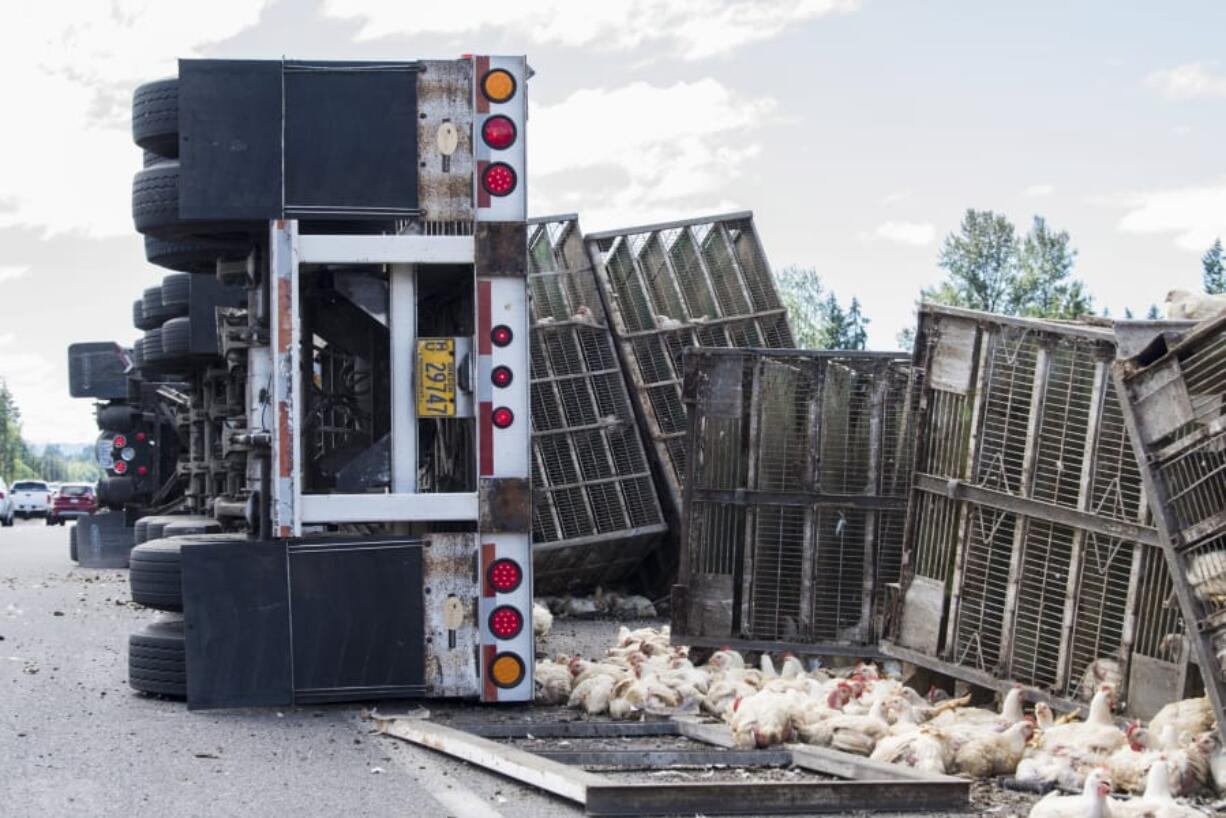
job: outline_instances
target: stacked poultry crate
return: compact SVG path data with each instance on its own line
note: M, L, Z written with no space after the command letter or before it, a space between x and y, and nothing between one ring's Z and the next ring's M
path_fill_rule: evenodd
M1115 385L1121 395L1135 453L1142 472L1183 616L1191 624L1189 640L1217 717L1219 730L1226 739L1226 560L1226 417L1223 413L1223 397L1226 393L1226 316L1198 327L1180 342L1170 345L1163 338L1135 358L1115 364Z
M537 593L558 593L621 581L633 574L667 530L606 316L575 215L534 219L529 226L529 279L533 325L531 346L534 578Z
M876 605L879 587L898 580L912 446L908 421L911 365L907 355L892 353L695 349L686 353L684 397L689 414L680 578L673 600L674 637L689 644L827 653L863 654L879 635Z
M1147 717L1163 704L1181 697L1189 683L1183 621L1145 499L1145 493L1109 368L1116 354L1116 334L1101 326L1013 318L927 305L920 312L915 357L916 375L921 381L915 415L915 463L905 535L904 578L888 651L927 667L995 688L1017 681L1064 704L1087 700L1101 682L1115 683L1133 715Z
M686 417L682 394L682 353L688 347L793 348L792 334L749 211L590 234L586 237L589 254L610 315L612 329L632 386L631 392L662 486L661 495L667 515L679 520L686 463Z

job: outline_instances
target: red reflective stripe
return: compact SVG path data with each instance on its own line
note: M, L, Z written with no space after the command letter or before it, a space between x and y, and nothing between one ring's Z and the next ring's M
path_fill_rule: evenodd
M496 594L489 582L488 575L489 568L496 556L496 546L492 543L483 543L481 547L481 559L482 593L482 597L493 598Z
M484 93L484 89L481 87L483 79L490 69L490 59L488 55L486 56L478 56L475 61L476 67L475 71L476 99L476 111L481 114L488 113L489 109L489 102Z
M477 293L478 314L477 318L478 350L480 355L489 355L492 351L492 343L491 334L492 328L491 305L491 281L485 280L477 283Z
M483 701L497 701L497 689L493 682L490 674L491 668L496 651L496 646L492 644L487 644L482 646L483 660Z
M484 173L485 169L489 163L488 160L479 160L477 164L477 207L489 207L491 203L491 197L484 185Z
M493 474L494 449L492 415L492 403L488 401L479 403L479 435L480 439L479 464L479 476L489 476Z

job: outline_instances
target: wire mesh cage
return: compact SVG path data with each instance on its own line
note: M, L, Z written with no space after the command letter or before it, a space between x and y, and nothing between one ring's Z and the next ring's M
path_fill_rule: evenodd
M1087 701L1102 683L1113 683L1132 714L1144 717L1185 692L1187 661L1182 619L1149 515L1141 478L1110 371L1117 340L1110 326L1013 318L927 305L920 310L915 356L917 389L915 469L904 538L904 579L892 613L888 650L923 665L992 687L1019 682L1058 700Z
M680 577L673 599L673 634L688 644L802 649L809 652L862 652L878 638L878 585L898 580L910 463L909 405L910 361L903 353L825 352L693 348L685 356L684 399L689 413Z
M608 322L587 257L576 216L557 216L533 220L529 225L528 240L532 329L531 364L534 580L537 593L556 593L616 582L630 576L667 531Z
M795 344L750 212L744 212L592 234L587 237L589 253L609 309L612 327L620 349L664 488L661 495L668 514L677 516L681 507L681 489L686 469L686 418L682 395L682 353L689 347L791 348Z
M1115 364L1114 375L1132 437L1136 458L1141 468L1182 614L1190 624L1189 639L1220 728L1226 739L1226 629L1226 418L1223 414L1223 400L1226 395L1226 316L1201 326L1171 346L1163 338L1135 358Z

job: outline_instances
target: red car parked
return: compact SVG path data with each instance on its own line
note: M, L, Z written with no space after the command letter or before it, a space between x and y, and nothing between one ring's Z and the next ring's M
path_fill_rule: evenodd
M63 525L66 520L94 514L97 510L97 501L93 484L75 483L65 483L53 497L52 505L47 514L46 521L47 525Z

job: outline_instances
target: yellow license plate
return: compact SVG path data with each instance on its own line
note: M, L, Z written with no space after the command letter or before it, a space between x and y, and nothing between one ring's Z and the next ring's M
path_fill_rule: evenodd
M418 339L417 344L417 413L419 417L454 417L456 413L456 367L454 339Z

